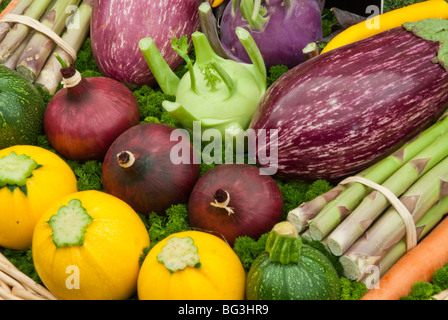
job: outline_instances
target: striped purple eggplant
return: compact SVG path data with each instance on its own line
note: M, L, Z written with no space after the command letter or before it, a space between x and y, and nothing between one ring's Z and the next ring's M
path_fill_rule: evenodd
M278 161L277 176L284 179L299 180L309 180L324 179L332 181L357 173L394 151L418 133L436 121L448 105L448 72L432 59L438 54L439 43L421 39L400 26L366 39L328 52L303 63L282 76L266 91L249 127L256 130L263 129L278 129L278 140L257 145L257 155L273 148L272 143L278 143Z
M139 48L139 40L146 37L151 37L169 66L174 69L181 65L185 61L171 48L171 41L174 37L179 38L185 35L189 36L199 29L198 0L172 0L168 1L154 0L98 0L94 2L91 26L91 40L94 57L97 64L103 75L113 78L131 87L146 85L155 86L156 82Z

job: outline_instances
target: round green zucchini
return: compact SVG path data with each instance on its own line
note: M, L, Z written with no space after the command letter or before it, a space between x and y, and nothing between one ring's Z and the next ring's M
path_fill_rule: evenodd
M36 88L27 80L17 72L4 66L0 66L0 149L6 148L15 145L37 145L37 140L39 135L43 134L43 121L45 110L45 104L42 97Z
M340 298L340 279L334 266L324 254L318 250L302 243L294 227L288 222L282 222L274 226L267 239L266 250L255 259L248 273L246 283L246 299L251 300L336 300Z

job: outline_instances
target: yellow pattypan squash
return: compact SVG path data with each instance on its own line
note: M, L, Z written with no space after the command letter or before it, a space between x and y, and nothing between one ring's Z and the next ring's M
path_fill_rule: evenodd
M111 195L100 191L88 190L68 195L55 202L42 216L35 228L32 245L32 253L36 271L44 284L57 298L64 300L122 300L130 298L137 291L137 280L140 267L139 261L145 247L149 247L150 241L148 232L143 222L136 212L125 202Z
M76 176L66 162L53 152L36 146L18 145L0 150L0 246L11 249L20 250L26 250L31 246L32 236L36 222L52 203L63 196L78 191Z
M236 254L230 246L220 238L212 234L200 231L185 231L170 235L155 245L150 251L143 262L138 279L138 296L140 300L242 300L245 296L245 282L246 276L241 262Z

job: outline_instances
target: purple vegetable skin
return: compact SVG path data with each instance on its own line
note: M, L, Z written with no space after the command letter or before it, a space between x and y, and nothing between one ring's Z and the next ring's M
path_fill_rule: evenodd
M439 47L438 42L424 40L399 27L321 55L294 68L277 80L264 95L250 125L251 129L279 129L278 142L278 177L293 180L313 180L320 179L335 180L358 172L394 151L418 133L436 121L448 105L448 74L440 64L431 61L437 54ZM271 148L268 141L267 150Z
M235 0L231 0L226 7L221 22L220 36L222 44L227 53L237 61L251 63L247 53L236 36L235 31L237 27L243 27L250 32L261 52L267 68L276 65L285 65L291 68L297 65L305 60L302 50L308 43L316 41L322 38L321 12L320 4L315 0L292 0L288 1L280 0L270 0L267 5L263 0L262 5L268 10L264 17L259 16L253 22L253 26L250 26L248 20L244 18L239 5L240 0L236 1L236 7L233 16L232 9ZM254 3L254 0L241 0L242 3ZM249 16L253 13L249 11ZM289 6L285 4L289 2Z
M91 27L91 34L92 48L96 63L103 75L113 78L131 87L146 85L151 86L157 84L139 48L139 40L146 37L151 37L154 41L168 65L174 70L185 61L171 48L171 40L175 37L179 38L185 35L189 36L199 29L198 0L172 0L168 1L152 0L98 0L94 2Z

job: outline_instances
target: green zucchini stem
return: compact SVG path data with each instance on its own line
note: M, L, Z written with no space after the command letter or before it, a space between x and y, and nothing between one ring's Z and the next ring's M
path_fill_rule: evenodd
M300 238L297 233L297 231L293 225L287 221L283 221L275 225L269 234L266 243L265 251L269 253L269 257L272 262L277 262L284 265L292 263L298 263L300 259L300 253L302 245L302 242Z

